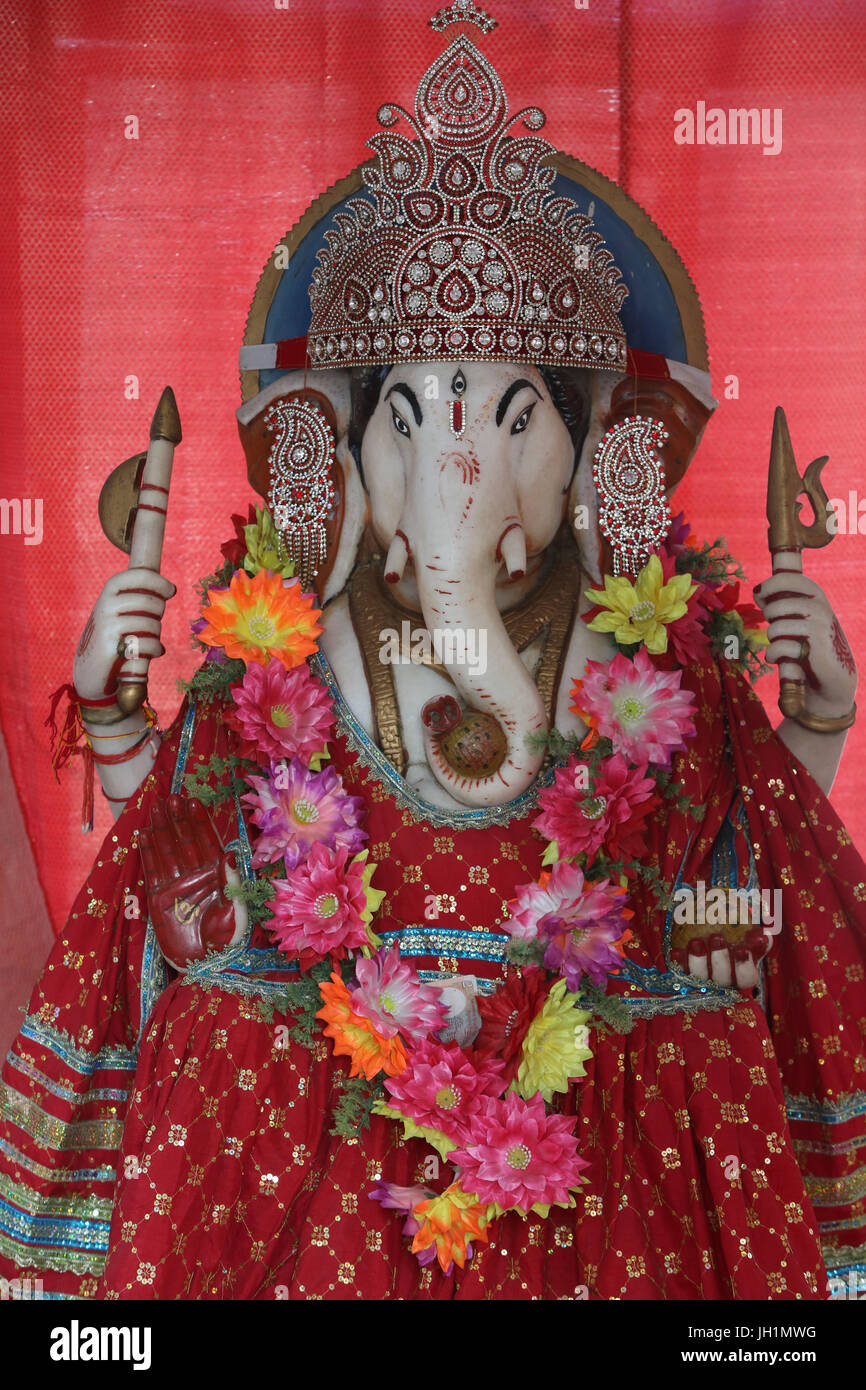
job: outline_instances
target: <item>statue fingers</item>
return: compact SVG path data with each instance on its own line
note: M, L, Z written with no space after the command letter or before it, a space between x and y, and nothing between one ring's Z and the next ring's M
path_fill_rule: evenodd
M721 986L729 987L733 979L733 973L731 955L727 940L720 933L710 937L707 943L709 963L710 976L715 983Z
M808 643L802 637L789 636L784 638L771 638L765 653L766 659L773 664L777 664L782 661L789 661L800 664L805 659L808 653Z
M141 567L135 567L120 572L109 580L105 587L105 592L116 594L131 592L151 594L165 602L177 593L177 588L172 582L156 571Z
M768 602L762 605L764 615L769 623L777 621L807 621L813 612L809 596L786 595Z
M160 657L165 654L166 648L158 637L152 636L132 636L128 638L124 636L118 642L118 654L125 657L128 651L130 656L134 653L139 657L150 660ZM122 641L123 647L119 647Z
M177 795L171 795L168 800L168 812L173 825L179 861L185 870L195 870L202 867L202 858L194 826L189 816L187 799Z
M129 588L120 590L117 596L123 606L117 609L118 616L139 616L161 620L165 610L166 600L158 594L138 589Z
M139 847L147 886L152 892L157 892L168 882L170 877L162 863L152 830L145 827L140 831L139 840Z
M754 600L763 606L788 594L807 599L817 596L822 592L816 583L800 572L780 570L753 588Z
M689 943L688 952L688 973L700 979L705 980L709 978L709 967L708 944L706 939L694 939Z
M758 967L747 947L743 944L732 949L732 953L735 982L738 989L747 991L753 989L758 981Z
M212 820L204 805L196 798L189 798L189 813L190 823L193 828L197 843L202 853L212 859L221 857L223 851L223 847Z
M166 882L179 878L184 874L174 825L169 814L168 808L163 798L157 798L152 811L151 820L151 830L157 857L162 873L162 881Z

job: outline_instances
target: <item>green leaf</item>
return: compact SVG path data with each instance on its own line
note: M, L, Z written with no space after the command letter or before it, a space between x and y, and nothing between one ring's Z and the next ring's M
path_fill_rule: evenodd
M329 1132L333 1135L346 1139L357 1137L358 1132L369 1128L374 1105L384 1097L384 1075L381 1073L371 1081L363 1077L342 1076L335 1080L335 1087L340 1093L333 1110L334 1125Z
M589 1010L593 1016L588 1026L627 1035L633 1029L634 1021L625 1001L619 996L608 996L592 984L581 987L579 999L580 1006Z

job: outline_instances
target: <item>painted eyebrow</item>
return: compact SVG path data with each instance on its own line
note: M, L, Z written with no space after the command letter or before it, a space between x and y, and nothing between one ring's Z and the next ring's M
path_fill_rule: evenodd
M395 392L399 392L404 395L411 408L415 421L416 425L420 426L422 422L422 412L417 398L413 390L405 383L399 382L392 386L386 394L386 400Z
M525 387L532 389L540 400L541 395L530 381L526 379L518 379L512 382L503 395L497 407L495 419L498 428L501 423L510 404L516 393Z

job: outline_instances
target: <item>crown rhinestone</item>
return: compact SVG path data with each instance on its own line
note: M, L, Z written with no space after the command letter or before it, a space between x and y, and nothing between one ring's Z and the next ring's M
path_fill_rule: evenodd
M510 116L501 77L468 38L461 35L431 64L418 85L413 116L392 102L378 108L380 130L367 141L378 158L363 174L367 190L333 216L311 283L310 359L314 367L430 360L434 352L453 359L551 363L615 370L626 362L626 341L618 313L628 291L591 219L569 199L551 192L555 171L546 164L555 147L536 135L510 133L519 120L528 131L539 130L546 118L536 106ZM430 23L441 30L461 19L481 25L474 0L455 0ZM359 321L391 329L358 336ZM392 129L402 116L410 124L412 139ZM419 319L428 321L429 332L412 333Z

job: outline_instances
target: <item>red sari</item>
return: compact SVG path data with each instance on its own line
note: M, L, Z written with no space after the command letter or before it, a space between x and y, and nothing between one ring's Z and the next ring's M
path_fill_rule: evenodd
M505 1215L462 1272L419 1267L396 1216L368 1196L379 1179L405 1185L431 1178L430 1150L381 1117L350 1141L331 1135L335 1083L348 1069L321 1037L312 1052L289 1040L260 1007L292 970L259 929L241 956L192 982L165 969L143 916L125 915L144 902L137 838L155 796L229 742L216 705L181 713L151 774L108 837L46 969L4 1071L0 1158L0 1272L40 1278L55 1296L122 1298L528 1298L809 1299L827 1296L827 1267L844 1272L866 1253L862 1175L866 1142L863 1030L866 948L864 866L827 800L776 738L742 676L713 666L692 668L683 679L698 695L698 734L674 767L701 820L663 806L648 824L647 856L668 883L757 884L783 892L783 926L770 954L761 1000L709 985L684 987L667 971L668 923L649 890L637 891L627 969L609 987L626 998L635 1023L630 1034L593 1032L587 1074L562 1101L575 1118L588 1180L572 1210L553 1209L548 1220ZM538 876L543 844L531 827L532 793L503 824L433 824L344 710L332 755L349 791L365 797L374 885L387 891L375 929L396 934L417 968L465 973L493 983L504 976L502 924L517 886ZM233 811L224 807L217 822L226 842L239 834ZM440 917L424 918L432 894L438 897Z

